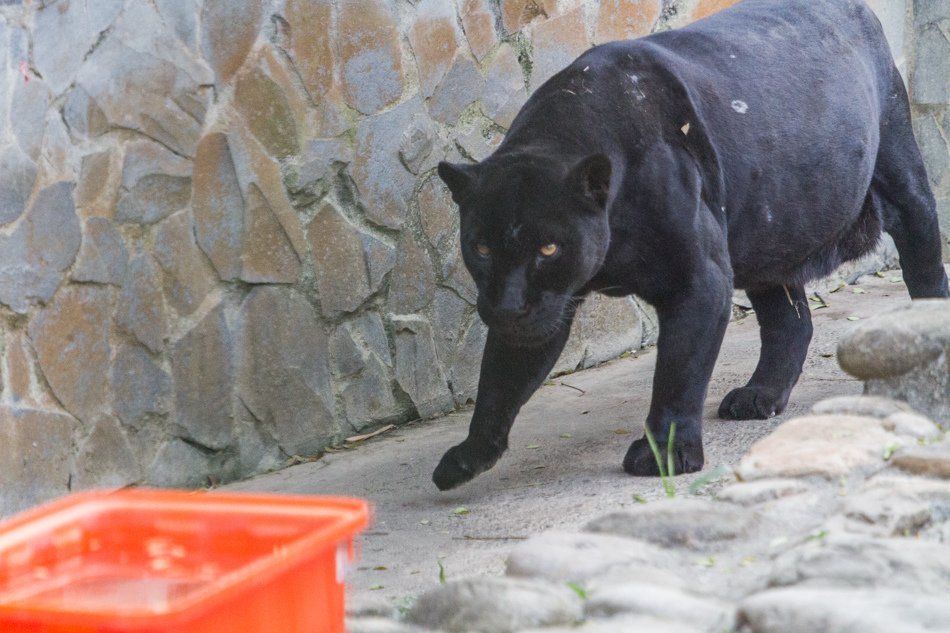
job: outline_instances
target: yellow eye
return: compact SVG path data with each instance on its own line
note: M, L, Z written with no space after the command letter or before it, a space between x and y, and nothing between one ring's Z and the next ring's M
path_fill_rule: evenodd
M483 256L487 256L491 253L491 249L487 245L479 243L480 244L476 244L475 248L479 255Z
M540 254L545 257L550 257L556 254L559 249L558 245L554 243L551 243L543 246L539 249Z

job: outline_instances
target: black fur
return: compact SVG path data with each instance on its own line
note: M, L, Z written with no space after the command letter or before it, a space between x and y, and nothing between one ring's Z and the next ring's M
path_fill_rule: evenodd
M587 294L638 295L656 307L660 323L657 364L647 424L663 448L675 421L674 471L693 472L703 466L701 416L707 386L730 313L732 287L746 288L761 327L762 348L758 365L748 384L728 394L720 408L722 418L766 418L782 411L800 374L812 331L803 285L874 249L883 228L895 238L911 297L948 297L947 279L942 266L934 200L913 135L905 90L875 15L858 0L750 0L682 29L594 47L539 88L523 107L498 151L478 165L439 165L439 172L460 208L463 257L479 289L478 310L489 329L476 404L468 438L447 452L432 477L440 490L455 487L494 465L507 446L507 436L518 410L546 378L566 342L575 310ZM624 469L634 475L657 475L657 465L644 439L636 440L624 458ZM559 248L548 257L538 250L551 243Z

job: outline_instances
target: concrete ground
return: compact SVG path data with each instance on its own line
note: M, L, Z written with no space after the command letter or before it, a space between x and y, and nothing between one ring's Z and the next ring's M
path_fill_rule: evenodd
M321 459L226 486L230 490L358 496L370 500L374 507L374 522L361 538L361 555L348 579L349 600L385 599L398 606L439 582L440 564L446 578L502 573L507 553L516 541L550 528L574 529L605 513L665 494L658 480L625 475L619 466L629 443L643 434L642 424L649 405L655 353L648 349L638 355L555 379L539 391L523 409L510 435L510 449L496 467L455 491L439 492L429 478L444 451L465 438L470 409L435 420L407 424L346 451L328 454ZM735 464L751 445L785 419L805 413L814 403L826 397L861 393L862 385L841 372L834 355L839 336L853 324L849 317L867 317L909 301L898 272L862 278L860 284L822 295L829 307L814 310L815 334L803 374L783 416L765 421L722 421L715 416L719 401L731 388L744 384L753 370L758 354L758 326L753 316L733 322L729 326L709 390L705 413L705 473L721 464ZM679 494L685 495L696 474L676 477ZM716 483L704 487L706 495L716 489Z

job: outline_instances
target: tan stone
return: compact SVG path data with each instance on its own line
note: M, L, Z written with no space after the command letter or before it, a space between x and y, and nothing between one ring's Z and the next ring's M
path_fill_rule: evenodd
M244 242L241 257L242 267L241 280L251 283L289 283L295 281L300 271L300 262L287 235L262 192L256 185L251 185L247 195Z
M165 311L162 290L162 273L155 259L144 252L130 262L119 298L116 313L116 320L119 326L134 337L154 353L158 353L164 346L166 327Z
M557 0L501 0L501 8L503 27L508 34L519 30L524 26L539 17L547 18L554 14L557 6Z
M195 241L194 224L190 211L186 210L170 217L161 224L156 232L154 254L164 272L162 287L167 305L174 309L180 316L186 316L194 312L213 286L213 273L208 266Z
M950 479L950 443L945 442L941 445L924 447L913 447L896 455L893 460L893 464L901 469L915 474Z
M445 246L449 244L457 231L455 219L457 213L453 204L449 190L439 178L434 176L425 181L418 193L418 203L423 230L432 246L438 251L442 251Z
M248 127L269 153L279 158L285 158L299 152L299 144L297 128L293 113L283 91L275 82L258 69L254 68L240 75L237 81L234 97L235 108L243 115Z
M201 17L202 30L201 37L202 50L215 72L215 81L219 86L229 81L243 63L256 39L263 15L264 4L257 2L246 3L227 0L208 0L203 3Z
M212 262L223 280L235 280L240 275L240 249L243 230L244 204L226 136L220 133L211 133L201 139L194 162L192 203L198 244Z
M698 20L707 17L735 4L740 0L699 0L699 1L692 13L692 20Z
M300 88L301 80L295 69L273 46L262 46L257 53L256 64L260 71L277 85L290 110L296 131L298 152L302 146L299 138L335 136L343 131L330 129L325 131L324 119L332 108L342 103L333 86L313 97L306 90Z
M470 51L480 63L499 41L494 24L495 19L488 0L457 0L463 29L470 46Z
M344 95L347 103L364 114L374 114L396 101L401 96L405 86L399 41L400 36L398 22L390 3L379 0L345 0L340 3L338 22L339 32L337 37L341 66L341 76Z
M118 420L111 416L103 416L98 419L89 435L80 445L72 475L71 490L79 490L88 488L117 487L138 483L142 477L142 471L121 425Z
M15 405L36 408L48 408L52 406L52 399L41 390L36 377L36 359L28 338L24 332L16 332L11 334L6 344L6 365L10 390L8 398Z
M576 9L533 26L533 66L530 85L535 88L568 65L578 56L590 47L584 19L583 6Z
M387 307L396 314L411 314L419 311L431 302L435 289L435 280L432 263L428 255L410 231L405 231L397 248L396 264L391 275Z
M55 396L69 412L88 423L106 408L108 400L108 370L110 359L110 338L111 292L108 288L89 286L67 286L59 291L52 303L33 318L28 329L42 371Z
M451 66L458 47L458 36L455 24L455 14L454 7L444 0L425 0L416 7L416 16L408 35L415 58L419 74L420 91L425 98L431 96L436 86Z
M603 0L598 17L595 38L596 43L640 37L650 33L660 14L661 4L660 0Z
M886 456L904 444L898 436L885 430L884 421L873 418L849 415L819 415L791 419L780 426L768 436L754 444L739 465L738 474L744 480L780 477L820 476L829 479L835 479L857 473L867 473L879 470L887 465Z
M114 215L119 186L121 170L118 159L115 152L108 150L87 155L82 158L80 172L75 194L78 215L83 218L100 217L110 217Z
M9 406L1 406L0 411L0 469L0 516L6 517L16 512L65 494L69 492L70 458L74 432L77 426L76 420L68 415L61 413Z
M284 47L294 64L307 90L313 98L318 99L330 88L333 80L333 71L334 57L330 32L332 13L332 7L329 0L287 0L283 14L290 30L285 34L286 43Z

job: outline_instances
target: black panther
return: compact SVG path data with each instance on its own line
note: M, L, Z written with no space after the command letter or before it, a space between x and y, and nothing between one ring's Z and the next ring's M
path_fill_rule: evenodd
M859 0L747 0L684 28L594 47L541 86L527 101L497 150L480 164L440 164L438 170L459 208L463 259L478 288L477 311L489 328L469 437L446 453L432 476L439 489L454 488L493 466L507 448L507 436L518 411L547 377L567 339L575 311L589 293L638 296L655 306L659 320L656 370L646 423L664 452L671 425L676 423L672 459L676 474L703 468L702 409L709 380L730 315L732 288L745 288L760 326L762 352L750 382L728 393L718 411L727 419L764 419L782 412L801 371L813 330L803 285L872 250L886 230L896 243L910 297L948 297L934 197L913 135L907 95L876 16ZM622 463L631 475L658 475L658 469L645 437L632 443Z

